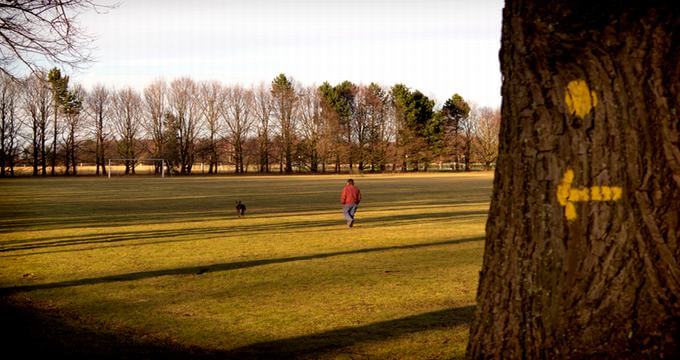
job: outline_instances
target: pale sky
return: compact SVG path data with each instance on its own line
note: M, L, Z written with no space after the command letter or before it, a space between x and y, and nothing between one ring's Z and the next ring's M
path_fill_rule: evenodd
M284 73L304 85L319 84L327 80L333 85L345 80L366 84L374 81L387 87L400 82L433 98L440 104L455 92L480 105L499 107L501 78L498 57L500 43L502 0L315 0L224 0L121 0L119 7L104 14L83 14L80 19L81 26L96 38L92 44L97 62L71 75L72 79L88 88L98 83L119 89L128 86L141 90L154 79L163 78L169 81L179 76L189 76L196 80L218 80L226 84L256 85L264 81L267 85L278 73Z

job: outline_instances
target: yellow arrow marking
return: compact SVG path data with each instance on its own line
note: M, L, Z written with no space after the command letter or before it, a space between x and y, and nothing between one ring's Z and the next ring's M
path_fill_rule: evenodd
M574 178L574 174L573 170L569 169L564 174L561 182L557 188L557 196L559 204L565 207L565 217L570 221L577 218L576 207L575 209L574 202L597 201L617 201L621 199L622 195L622 188L610 186L595 186L588 188L575 188L571 187Z
M568 83L565 93L565 101L570 115L573 114L581 118L585 117L598 103L598 99L596 94L594 91L590 90L587 84L584 80L573 80Z

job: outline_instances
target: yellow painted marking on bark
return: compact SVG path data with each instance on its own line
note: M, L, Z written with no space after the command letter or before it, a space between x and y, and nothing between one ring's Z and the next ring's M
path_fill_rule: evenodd
M605 196L604 191L601 186L594 186L590 188L590 196L593 201L603 201L604 198L606 198L606 194Z
M576 188L572 187L574 176L573 170L569 169L564 173L562 180L557 187L557 196L559 204L565 207L565 216L567 220L571 221L577 218L577 214L574 202L599 201L619 201L622 197L622 188L611 186L595 186L588 188Z
M565 93L565 102L568 108L570 114L574 114L581 118L585 117L597 104L598 100L595 92L589 89L587 83L583 80L574 80L568 83Z

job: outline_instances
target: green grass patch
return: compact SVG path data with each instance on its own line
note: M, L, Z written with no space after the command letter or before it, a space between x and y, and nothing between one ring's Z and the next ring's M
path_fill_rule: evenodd
M124 334L126 344L164 344L171 348L239 356L274 354L299 358L461 358L465 349L483 251L483 237L492 185L492 173L465 174L381 175L355 177L364 197L353 229L345 227L338 199L345 176L143 178L14 179L0 181L0 290L5 301L34 314L49 314L49 321L64 325L63 336L76 347L83 341L96 352L98 340L110 347L110 337ZM249 207L245 218L237 218L233 204L238 198ZM161 348L147 346L143 351L156 352Z

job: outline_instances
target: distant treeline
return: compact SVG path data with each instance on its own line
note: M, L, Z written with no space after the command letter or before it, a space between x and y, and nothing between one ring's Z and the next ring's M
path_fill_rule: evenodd
M14 176L17 164L30 164L34 176L78 175L78 163L94 163L98 175L107 175L107 158L141 159L150 158L165 159L173 173L192 174L195 163L205 163L208 174L217 172L218 164L229 164L237 174L256 167L261 172L337 172L426 171L431 164L455 163L459 170L470 170L473 162L481 163L488 168L496 162L500 114L499 110L471 105L456 93L439 108L435 108L435 101L401 83L388 88L374 83L363 85L345 81L335 85L325 82L319 86L304 86L281 73L270 83L248 88L238 85L224 85L217 81L198 82L186 77L167 82L158 80L148 85L141 93L131 88L114 90L99 84L87 92L82 86L69 84L69 78L55 68L47 74L36 74L18 81L2 74L0 85L0 176ZM127 162L125 173L134 174L135 163Z

